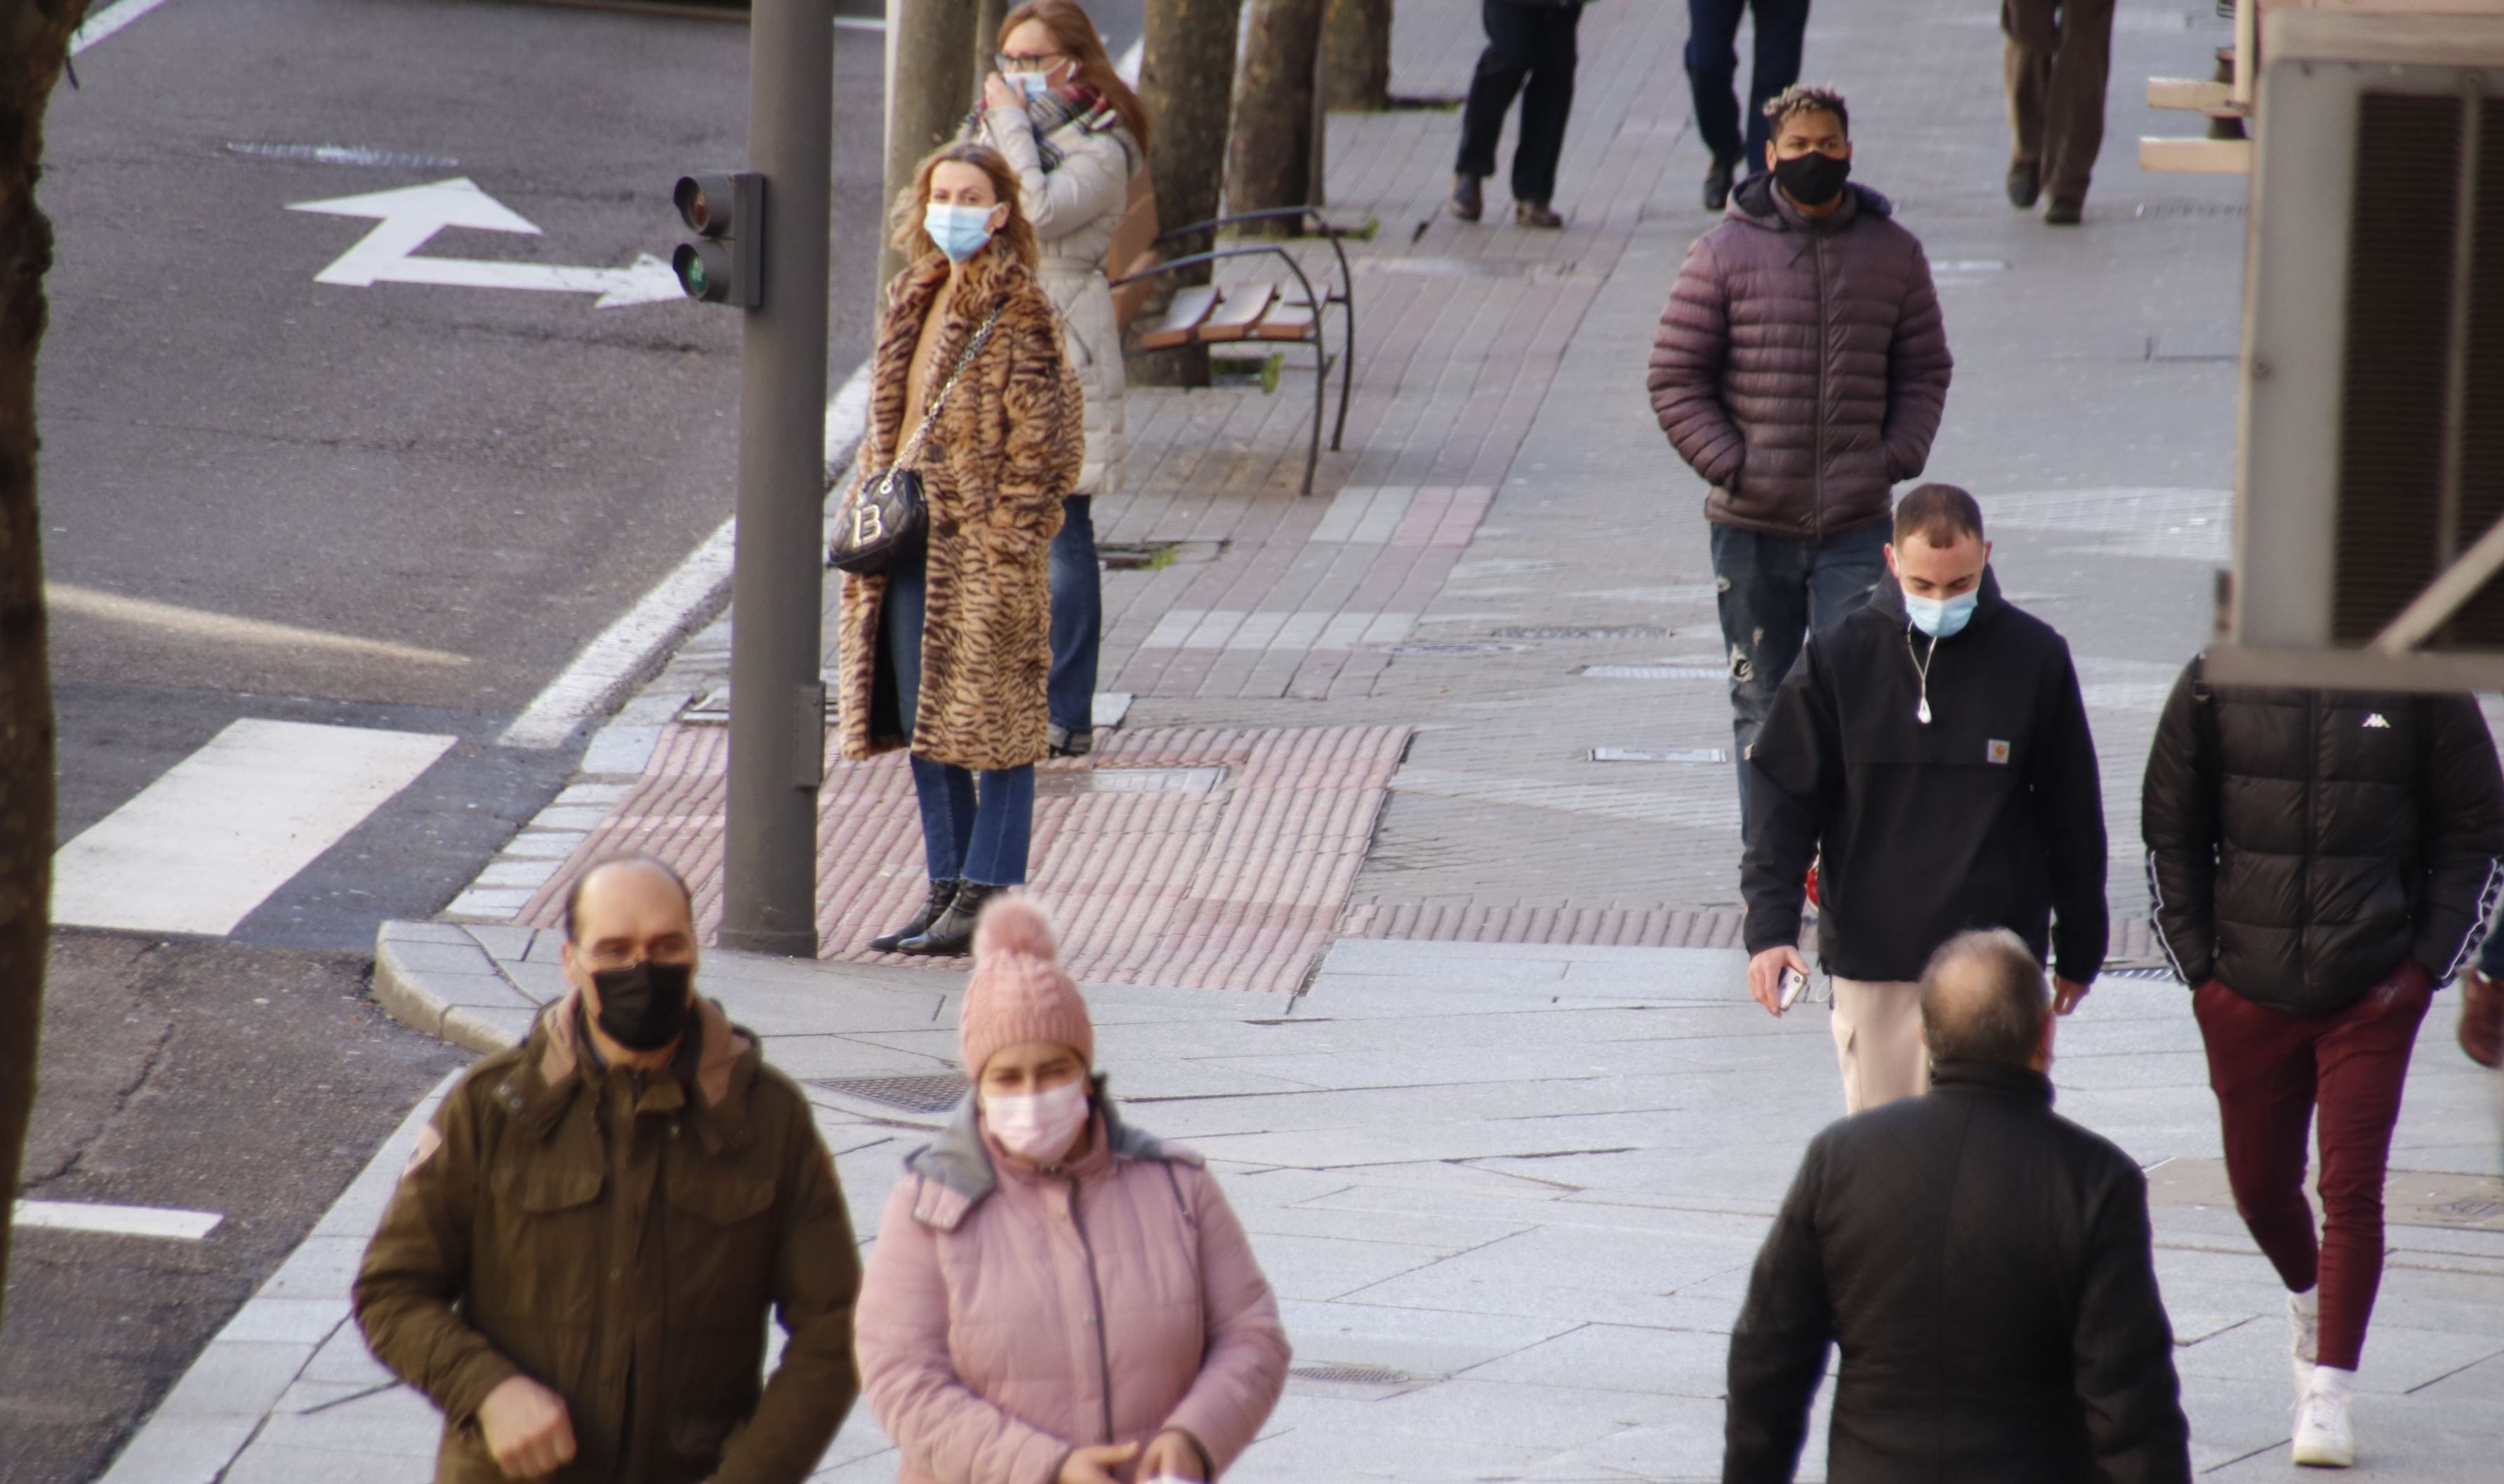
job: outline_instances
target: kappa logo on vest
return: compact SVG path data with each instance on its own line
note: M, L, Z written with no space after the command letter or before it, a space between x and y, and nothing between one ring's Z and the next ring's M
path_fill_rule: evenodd
M1986 757L1988 764L2004 765L2010 761L2011 744L2008 741L1996 739L1987 741Z
M2371 712L2363 719L2362 726L2366 729L2390 729L2390 723L2379 712Z

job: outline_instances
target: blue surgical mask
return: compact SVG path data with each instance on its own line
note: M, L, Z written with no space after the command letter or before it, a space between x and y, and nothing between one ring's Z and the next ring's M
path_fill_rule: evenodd
M1011 86L1018 88L1026 100L1030 102L1040 98L1050 91L1052 86L1051 73L1043 71L1014 71L1001 74Z
M993 207L933 203L925 207L924 229L933 242L952 262L963 262L981 250L992 235L990 221Z
M1955 636L1965 627L1978 605L1979 594L1978 588L1951 598L1937 599L1919 597L1907 592L1903 598L1907 615L1914 626L1934 638L1945 638Z

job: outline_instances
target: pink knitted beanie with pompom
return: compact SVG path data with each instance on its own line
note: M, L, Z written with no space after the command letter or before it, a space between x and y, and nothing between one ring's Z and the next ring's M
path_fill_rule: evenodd
M974 967L959 1012L960 1055L968 1076L978 1079L989 1058L1004 1048L1029 1042L1053 1042L1073 1048L1092 1069L1095 1056L1095 1037L1088 1009L1074 982L1060 965L1052 926L1046 914L1028 898L1014 895L995 898L983 911L974 939Z

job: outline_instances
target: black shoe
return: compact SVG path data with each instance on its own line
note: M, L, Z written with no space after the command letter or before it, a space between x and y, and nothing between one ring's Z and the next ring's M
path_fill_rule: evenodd
M2035 162L2013 162L2006 175L2005 186L2007 197L2013 206L2020 209L2032 209L2039 195L2039 167Z
M2077 200L2066 200L2056 197L2045 208L2043 220L2049 225L2075 225L2081 224L2083 203Z
M1515 219L1517 225L1543 229L1558 229L1564 226L1566 221L1546 202L1516 202Z
M1009 890L1010 886L963 881L944 913L920 935L901 942L896 950L903 953L923 956L956 956L969 952L982 908L991 899Z
M1447 204L1450 214L1461 221L1475 223L1480 220L1483 210L1480 177L1456 173Z
M905 942L925 932L941 917L962 889L963 883L958 880L931 880L927 901L907 924L893 932L873 939L869 946L875 952L896 952Z
M1087 755L1093 751L1093 728L1071 729L1054 723L1047 726L1048 752L1054 757L1077 757Z
M1703 186L1703 203L1709 211L1721 211L1725 208L1732 188L1734 173L1739 162L1735 159L1716 159L1708 169Z

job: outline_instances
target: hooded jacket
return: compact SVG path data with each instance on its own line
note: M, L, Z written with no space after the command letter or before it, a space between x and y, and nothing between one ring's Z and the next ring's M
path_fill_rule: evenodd
M1830 1343L1840 1351L1826 1476L1845 1484L2174 1484L2192 1476L2169 1323L2153 1268L2144 1179L2134 1159L2107 1141L2053 1113L2049 1080L2023 1067L1948 1060L1935 1067L1931 1089L1831 1124L1813 1140L1756 1264L1729 1348L1724 1484L1786 1484L1792 1478Z
M527 1374L564 1398L578 1452L554 1484L800 1484L815 1468L857 1393L850 1340L859 1263L844 1199L804 1094L764 1063L756 1041L707 999L675 1065L643 1076L604 1067L582 1043L577 996L572 991L540 1014L522 1045L478 1062L446 1096L401 1178L354 1285L355 1314L375 1355L444 1412L436 1484L505 1484L474 1422L479 1402L511 1375ZM769 1316L779 1318L788 1339L771 1382L760 1382Z
M1717 524L1810 540L1889 514L1891 485L1921 473L1941 417L1953 365L1927 258L1916 236L1894 222L1888 198L1864 186L1847 185L1841 205L1826 219L1804 217L1759 173L1733 192L1722 223L1690 247L1657 328L1646 380L1658 423L1681 456L1710 487L1706 514Z
M2475 701L2466 695L2329 692L2209 686L2197 657L2177 680L2158 725L2142 786L2142 828L2157 934L2177 976L2193 986L2213 978L2248 1000L2292 1015L2324 1015L2350 1005L2409 957L2440 984L2453 975L2477 944L2504 884L2504 784L2491 737Z
M941 1140L907 1158L907 1174L889 1200L864 1284L856 1337L869 1406L903 1457L902 1484L1049 1484L1075 1447L1146 1441L1172 1428L1193 1438L1217 1477L1249 1446L1282 1392L1291 1354L1273 1295L1235 1214L1197 1155L1124 1127L1098 1081L1089 1151L1068 1167L1037 1171L1005 1156L983 1130L970 1096Z
M1934 642L1910 625L1897 583L1880 581L1867 604L1809 638L1749 752L1752 810L1742 874L1749 952L1797 942L1805 872L1819 862L1819 954L1827 973L1861 982L1913 982L1940 943L1964 929L2008 927L2070 981L2091 983L2107 949L2106 841L2096 753L2067 643L2049 626L2006 602L1986 567L1975 612L1958 635ZM1932 720L1916 719L1926 694Z

